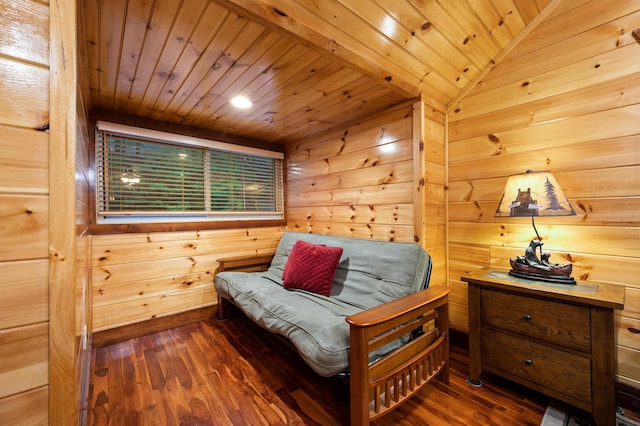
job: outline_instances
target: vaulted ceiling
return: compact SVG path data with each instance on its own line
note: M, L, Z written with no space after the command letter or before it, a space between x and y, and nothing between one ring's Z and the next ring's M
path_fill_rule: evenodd
M265 141L283 143L363 117L390 105L398 104L422 95L446 107L451 105L486 72L553 0L82 0L86 37L91 112L136 117L193 127ZM228 103L238 93L249 97L254 103L250 109L237 110Z

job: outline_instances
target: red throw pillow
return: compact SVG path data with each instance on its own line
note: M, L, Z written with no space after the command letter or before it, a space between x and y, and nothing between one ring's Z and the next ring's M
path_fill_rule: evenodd
M343 251L342 247L331 247L323 245L312 244L299 239L294 245L286 263L283 274L283 287L291 289L302 289L326 296L330 295L331 290L340 259Z

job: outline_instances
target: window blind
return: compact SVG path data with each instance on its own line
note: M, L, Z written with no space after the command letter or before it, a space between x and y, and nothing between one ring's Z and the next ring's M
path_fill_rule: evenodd
M283 188L282 159L245 152L235 152L224 149L165 142L98 129L96 137L97 189L96 199L98 219L130 217L182 217L186 220L201 217L217 219L258 218L265 216L282 218L283 208Z

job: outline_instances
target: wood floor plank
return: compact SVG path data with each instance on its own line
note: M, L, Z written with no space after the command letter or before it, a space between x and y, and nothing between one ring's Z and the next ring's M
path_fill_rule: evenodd
M146 394L145 390L137 380L135 361L133 357L133 351L130 345L125 345L124 343L120 346L122 359L122 381L124 396L125 418L127 424L142 424L141 414L142 410L141 398Z
M152 389L156 390L165 386L166 385L166 381L160 365L156 351L151 348L144 351L144 359L145 359Z
M206 380L198 370L187 348L188 334L184 329L179 330L175 329L170 331L169 335L176 338L179 343L174 347L166 340L164 345L170 355L176 376L168 384L171 397L177 407L177 411L180 424L192 424L213 425L211 410L206 400L207 397L201 393L198 384Z
M153 390L154 398L156 402L155 411L156 417L158 420L157 424L169 426L179 426L179 419L173 405L173 403L169 394L166 386L162 386Z
M299 389L297 389L290 393L300 407L304 410L307 415L316 422L322 425L331 426L340 426L341 422L329 415L323 407L314 399L305 392Z
M183 388L179 382L177 377L173 377L167 381L167 390L177 418L180 425L185 424L191 424L196 421L191 410L189 401L191 398L191 393L190 389Z
M296 352L280 339L256 325L231 306L227 312L229 319L224 321L207 320L92 350L89 424L97 426L108 425L208 425L237 426L249 424L260 425L347 425L349 421L349 381L336 377L321 377L314 373ZM468 355L466 349L451 345L451 376L449 385L436 382L427 386L405 404L374 422L375 426L442 425L471 425L484 426L539 425L548 401L547 397L496 376L485 375L483 388L473 388L466 383L468 372Z
M149 375L149 369L144 358L136 359L134 363L135 376L137 387L137 392L140 396L139 398L140 404L143 410L144 411L156 405L153 389Z
M167 382L171 379L177 377L172 360L170 357L170 351L165 348L164 340L162 333L155 333L151 336L154 342L153 350L156 352L156 357L161 371L164 378L165 382Z
M158 412L155 404L148 406L144 407L141 413L140 418L140 424L144 426L153 426L163 424Z

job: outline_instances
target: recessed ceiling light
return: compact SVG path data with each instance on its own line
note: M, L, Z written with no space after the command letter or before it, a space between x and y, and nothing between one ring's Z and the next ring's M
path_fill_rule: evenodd
M249 99L243 96L237 96L233 98L232 98L230 102L234 106L241 109L246 109L252 106L253 104Z

